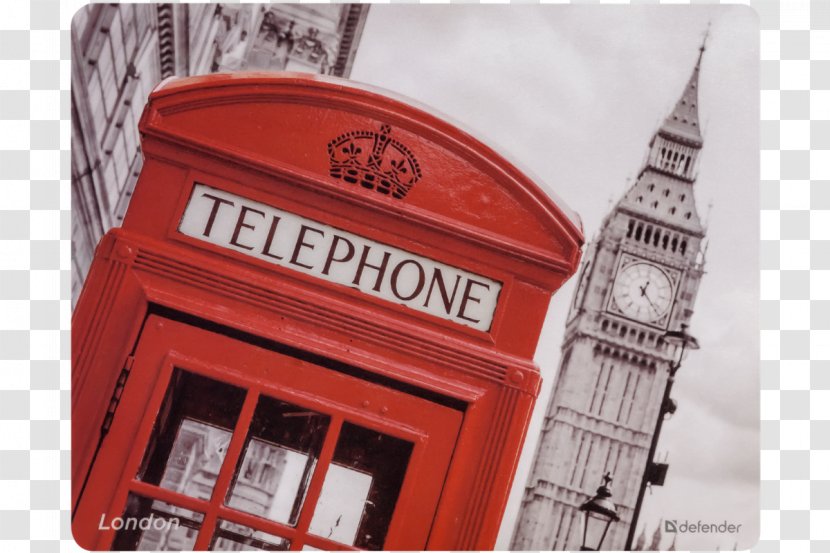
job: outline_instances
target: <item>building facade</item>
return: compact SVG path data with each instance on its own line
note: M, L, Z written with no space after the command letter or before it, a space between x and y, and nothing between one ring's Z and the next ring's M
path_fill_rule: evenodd
M703 245L706 230L697 212L694 191L698 161L703 144L698 115L698 79L704 47L677 104L654 135L638 178L604 219L595 239L587 246L577 286L567 320L560 365L514 531L511 550L576 550L582 542L582 517L578 507L591 497L607 471L613 475L613 499L621 520L612 525L602 547L611 551L624 549L643 478L660 485L668 466L647 462L674 351L662 338L668 330L678 330L690 322L704 266Z
M368 5L352 4L326 5L254 4L92 4L76 13L72 23L72 179L73 305L81 290L96 244L109 228L120 225L130 199L142 162L137 124L150 92L163 78L242 70L289 70L348 77L368 11Z

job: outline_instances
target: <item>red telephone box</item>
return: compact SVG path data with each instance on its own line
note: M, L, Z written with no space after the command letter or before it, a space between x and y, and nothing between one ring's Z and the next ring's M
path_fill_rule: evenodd
M234 74L165 81L153 92L140 124L145 162L122 228L111 230L101 242L73 319L73 533L87 549L340 550L365 549L493 549L540 380L533 356L551 294L576 270L582 238L578 224L521 172L484 144L432 114L345 81L294 74Z

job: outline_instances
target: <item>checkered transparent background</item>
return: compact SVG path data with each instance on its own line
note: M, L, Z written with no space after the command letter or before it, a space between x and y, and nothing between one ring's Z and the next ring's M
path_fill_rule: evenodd
M79 551L70 534L69 440L70 216L70 19L83 1L5 0L0 7L0 373L0 551ZM754 0L750 1L759 14L761 29L761 248L761 444L761 538L754 553L830 551L830 216L830 0Z

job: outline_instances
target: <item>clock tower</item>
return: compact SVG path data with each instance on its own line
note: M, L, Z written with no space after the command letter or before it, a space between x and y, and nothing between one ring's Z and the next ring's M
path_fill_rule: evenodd
M579 506L591 497L607 471L613 475L613 500L621 520L612 526L602 545L605 550L623 550L643 478L661 486L668 466L657 463L648 464L648 456L668 379L673 350L661 337L669 330L679 330L690 321L703 269L702 242L706 234L695 206L694 188L699 155L703 145L698 113L698 80L704 47L679 100L652 138L644 164L637 179L603 221L595 239L587 246L565 329L561 361L515 527L511 550L575 550L582 544L582 521Z

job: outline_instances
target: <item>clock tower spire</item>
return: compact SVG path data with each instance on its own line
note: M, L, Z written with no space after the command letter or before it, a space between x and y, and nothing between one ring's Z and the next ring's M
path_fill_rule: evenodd
M653 485L662 485L669 465L647 461L670 370L673 348L663 340L664 333L689 325L703 269L702 242L706 234L695 204L694 187L703 140L700 128L698 90L705 38L691 74L677 102L650 140L646 160L633 184L606 216L596 237L587 247L566 326L561 360L511 544L513 550L571 550L579 548L581 537L579 508L608 471L614 476L613 499L621 520L611 527L603 545L610 550L623 550L632 520L641 482L645 479Z

